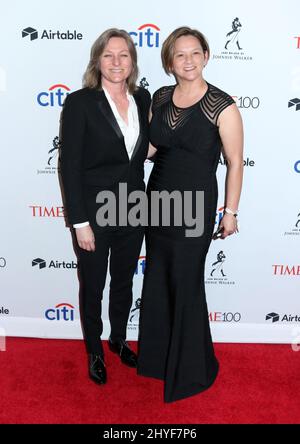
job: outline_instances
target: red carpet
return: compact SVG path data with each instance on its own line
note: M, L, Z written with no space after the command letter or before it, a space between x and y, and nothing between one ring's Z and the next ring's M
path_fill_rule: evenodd
M108 382L106 386L97 386L87 378L87 367L84 344L77 340L53 340L14 338L7 338L6 351L0 351L0 398L0 424L25 423L70 423L153 424L234 423L261 424L300 423L300 352L293 351L290 345L232 344L215 344L216 354L220 363L220 373L214 385L204 393L170 404L163 404L163 385L162 381L136 376L135 371L122 365L117 356L108 351L105 343ZM134 349L135 343L131 343Z

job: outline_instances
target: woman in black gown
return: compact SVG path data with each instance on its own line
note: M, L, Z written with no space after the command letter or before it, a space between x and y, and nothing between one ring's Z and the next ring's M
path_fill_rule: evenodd
M175 75L176 85L159 88L152 98L152 117L150 126L151 154L155 154L155 163L149 180L147 192L150 201L151 192L165 190L169 192L176 190L182 193L188 191L193 192L193 210L196 204L196 191L204 191L204 231L200 237L186 237L186 225L176 226L172 217L170 226L163 226L161 218L158 226L149 226L146 235L146 248L147 254L141 308L138 363L138 374L165 380L164 400L170 402L196 394L208 388L214 381L218 372L218 363L214 353L208 317L204 283L205 259L212 239L215 222L218 194L216 171L222 146L227 162L224 214L219 226L222 239L238 231L236 217L241 190L243 165L243 132L240 114L232 98L227 94L203 79L202 71L209 58L209 47L202 33L183 26L175 30L165 41L162 50L162 59L165 72Z

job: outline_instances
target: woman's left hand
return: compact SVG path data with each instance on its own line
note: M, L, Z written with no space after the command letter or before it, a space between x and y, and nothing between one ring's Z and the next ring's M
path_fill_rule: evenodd
M237 221L236 217L230 214L226 213L225 213L219 224L220 227L224 227L224 230L222 234L221 239L225 239L228 236L238 232L239 231L238 228Z

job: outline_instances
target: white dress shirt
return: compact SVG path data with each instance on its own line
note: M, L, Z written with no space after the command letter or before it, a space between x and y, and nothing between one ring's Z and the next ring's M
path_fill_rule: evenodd
M135 101L132 95L127 92L127 97L129 102L128 113L128 126L123 119L118 111L117 107L107 90L104 87L103 90L119 126L124 138L125 145L127 152L129 160L130 160L139 135L140 128L139 125L139 119L137 106ZM74 224L73 227L78 228L84 227L89 225L89 222L84 222L82 223Z

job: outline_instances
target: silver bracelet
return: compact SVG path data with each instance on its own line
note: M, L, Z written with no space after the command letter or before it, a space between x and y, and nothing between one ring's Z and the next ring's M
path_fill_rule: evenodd
M231 208L225 207L225 213L230 214L236 217L238 216L238 211L235 212L230 209Z

